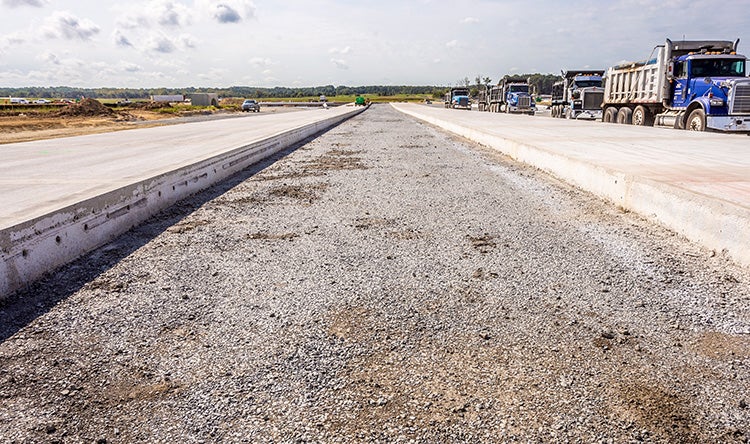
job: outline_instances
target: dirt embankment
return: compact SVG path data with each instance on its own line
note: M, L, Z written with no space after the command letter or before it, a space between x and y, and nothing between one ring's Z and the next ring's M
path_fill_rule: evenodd
M138 127L162 125L167 119L181 116L181 114L163 113L158 110L171 106L167 103L143 102L135 103L127 108L111 108L94 99L88 98L80 102L71 104L58 110L29 110L18 113L0 113L0 144L13 143L115 131L136 128L132 123L139 122Z

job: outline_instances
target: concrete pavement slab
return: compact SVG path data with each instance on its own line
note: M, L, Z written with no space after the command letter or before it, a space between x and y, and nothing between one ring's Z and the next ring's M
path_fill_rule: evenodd
M726 252L739 263L750 266L750 139L747 135L688 132L670 129L608 124L586 121L573 121L536 116L515 115L447 109L422 105L392 104L398 110L500 151L515 159L539 168L628 210L635 211L679 233L709 249Z
M334 108L221 120L4 145L0 146L0 299L51 270L107 242L161 210L244 169L256 162L360 112L362 108L343 106Z

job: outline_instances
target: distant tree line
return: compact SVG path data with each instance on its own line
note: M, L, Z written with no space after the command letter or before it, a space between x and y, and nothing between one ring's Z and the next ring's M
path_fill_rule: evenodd
M275 87L271 88L236 86L225 88L197 88L193 87L179 88L143 88L139 89L123 88L78 88L62 86L58 87L38 87L0 88L0 97L12 97L76 98L76 97L146 99L153 95L184 95L207 92L216 93L221 97L283 98L306 97L324 95L329 96L363 94L368 95L389 96L405 94L442 94L446 88L442 86L380 86L376 85L355 87L326 85L313 87Z
M194 87L176 88L80 88L63 86L55 87L38 87L0 88L0 97L9 97L51 98L56 99L85 97L109 99L119 98L138 99L147 99L153 95L184 95L207 92L216 93L221 97L281 98L312 97L322 95L331 96L360 94L365 95L390 96L401 95L428 94L435 98L441 98L449 90L449 86L418 86L398 85L341 86L326 85L311 87L275 87L271 88L238 86L223 88L198 88ZM552 83L562 78L554 74L521 74L520 76L529 77L538 94L551 94ZM474 96L481 86L494 84L489 77L477 76L473 86L467 77L459 81L460 86L472 87L471 91Z

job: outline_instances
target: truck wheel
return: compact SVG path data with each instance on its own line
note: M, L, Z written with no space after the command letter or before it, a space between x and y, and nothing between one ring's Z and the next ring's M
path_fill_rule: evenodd
M653 117L647 108L643 106L639 105L634 110L632 116L632 124L638 126L653 126L654 121Z
M693 131L706 131L706 118L705 113L702 108L697 108L690 113L686 122L685 129Z
M618 111L616 107L609 107L605 109L605 110L602 117L602 121L606 123L617 123L616 116L617 118Z
M623 107L617 112L617 116L616 121L619 124L631 124L632 122L632 114L633 114L631 109L627 107Z

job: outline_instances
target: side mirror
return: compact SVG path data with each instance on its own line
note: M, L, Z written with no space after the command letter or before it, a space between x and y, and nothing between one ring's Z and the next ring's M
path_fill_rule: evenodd
M672 81L674 77L674 63L672 62L671 61L668 65L667 70L667 79L670 81Z

